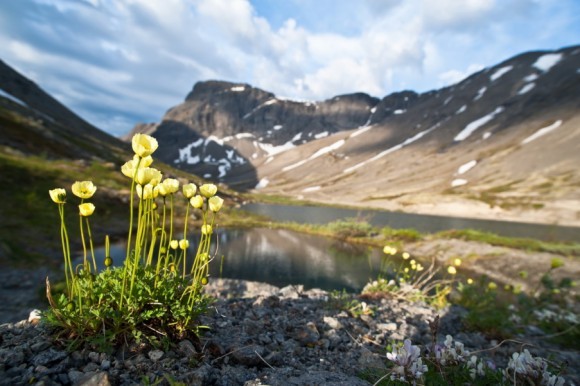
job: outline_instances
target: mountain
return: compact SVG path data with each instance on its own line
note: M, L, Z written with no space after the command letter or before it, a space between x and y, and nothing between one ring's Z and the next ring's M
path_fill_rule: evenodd
M397 92L380 99L361 93L342 95L320 102L288 100L245 84L211 81L197 83L183 103L170 109L159 124L137 125L133 131L145 130L158 138L165 152L159 155L165 161L185 170L195 172L240 188L255 188L267 193L286 195L320 202L365 206L425 213L511 219L580 225L580 45L552 51L527 52L476 73L452 86L420 94L410 91Z
M98 192L91 201L97 206L94 216L93 235L96 244L102 244L105 234L115 235L127 230L126 194L119 193L119 189L127 189L126 178L119 173L120 164L131 157L128 144L101 131L79 117L31 81L0 60L0 180L4 187L0 192L0 266L30 266L47 268L61 263L62 250L58 233L59 215L48 194L49 189L63 187L68 190L71 205L67 205L66 214L69 225L78 223L77 201L70 192L70 186L76 180L91 179L98 185ZM70 230L73 251L79 249L76 227Z
M126 143L93 126L78 116L43 90L36 84L0 60L0 123L2 130L0 137L0 146L17 150L25 154L42 154L51 158L89 159L120 160L122 153L129 149Z

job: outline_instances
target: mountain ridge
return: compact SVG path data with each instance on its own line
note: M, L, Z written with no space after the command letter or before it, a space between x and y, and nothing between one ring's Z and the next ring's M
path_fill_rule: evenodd
M423 93L406 90L392 93L380 99L363 93L341 95L320 102L287 100L243 83L212 81L197 83L182 103L170 109L159 123L148 125L148 132L167 144L164 161L186 170L219 180L233 187L339 205L355 205L414 212L580 225L580 175L576 170L580 160L576 147L580 146L580 45L557 50L526 52L475 73L453 85Z

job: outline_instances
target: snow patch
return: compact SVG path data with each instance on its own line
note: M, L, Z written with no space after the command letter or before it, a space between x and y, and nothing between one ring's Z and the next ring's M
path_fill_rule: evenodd
M369 131L374 126L362 126L351 134L350 134L349 138L353 138L366 132L367 131Z
M562 122L564 121L560 120L559 120L546 127L540 129L530 136L526 138L522 141L522 144L526 144L538 138L547 134L561 126Z
M454 187L456 187L464 185L468 183L468 181L464 179L455 179L451 182L451 186Z
M453 96L449 96L444 102L443 105L447 105L453 98Z
M257 185L253 188L257 190L265 188L269 183L270 182L268 178L265 177L261 179L260 180Z
M377 108L375 105L374 107L370 109L370 112L373 114L376 112Z
M553 53L551 54L546 54L540 57L534 62L532 66L542 71L546 72L548 71L561 60L563 55L560 53Z
M471 135L477 129L491 121L497 115L504 111L504 107L498 107L492 112L483 117L476 120L468 124L454 139L454 141L461 141L465 139Z
M28 106L26 103L10 94L1 89L0 90L0 96L2 96L14 102L26 107Z
M403 114L407 111L404 109L398 109L394 111L393 114L398 115Z
M276 146L271 144L265 143L258 143L258 146L270 156L272 156L293 148L296 146L292 143L292 140L281 145Z
M518 92L517 94L520 95L522 95L530 91L535 87L535 83L533 82L529 83L528 83L521 88Z
M246 89L245 88L244 86L235 86L230 88L230 91L237 92L242 92Z
M326 131L315 135L314 136L315 139L318 139L326 137L329 135L328 131Z
M294 164L287 166L282 169L284 171L288 171L298 167L304 164L321 156L337 149L344 145L346 141L342 139L333 144L322 148L315 152L309 157Z
M282 129L283 127L283 125L275 125L274 127L273 125L273 130L277 131Z
M508 72L513 69L513 66L509 65L511 66L506 66L499 69L494 72L490 77L490 79L492 82L498 79Z
M309 187L302 190L303 193L304 191L304 193L317 191L321 189L321 186L312 186L314 187Z
M457 110L455 114L458 115L456 114L460 114L464 112L465 110L466 112L467 106L468 105L464 105L462 106Z
M457 173L458 174L460 175L465 173L472 169L472 168L476 166L477 162L477 160L472 160L462 165L458 168Z
M535 74L531 74L523 78L524 81L527 82L532 82L538 79L538 75L534 73Z
M191 154L191 149L201 146L204 142L204 138L199 138L198 140L184 147L185 148L178 149L179 154L179 158L174 161L176 164L184 162L188 164L196 164L200 162L200 158L199 155L193 156Z
M348 168L342 171L345 173L349 173L369 163L377 160L412 143L416 141L435 129L440 125L438 122L437 124L428 129L418 133L414 136L405 140L405 141L390 148L374 156L367 160Z
M478 90L478 94L475 96L473 100L476 101L480 99L483 96L487 89L485 86Z
M482 139L485 140L489 138L492 134L491 132L486 132L482 135Z
M221 146L223 146L223 140L215 136L211 135L205 139L205 144L203 145L207 146L209 143L210 142L214 142Z

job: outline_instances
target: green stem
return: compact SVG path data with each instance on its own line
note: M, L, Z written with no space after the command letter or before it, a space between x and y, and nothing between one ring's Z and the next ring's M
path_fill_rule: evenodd
M187 202L186 207L185 221L184 222L183 240L187 240L187 229L189 217L189 206L190 208L189 202ZM182 255L183 261L183 266L182 277L185 278L186 272L186 253L187 249L186 247L183 251Z
M135 181L141 160L141 157L136 165L131 184L130 197L130 222L128 231L127 244L126 255L124 264L123 281L122 286L121 297L119 301L120 307L124 306L123 305L124 295L126 285L127 273L127 263L129 260L131 255L130 255L132 240L133 221L134 215L134 203L135 185Z
M96 260L95 258L94 249L91 231L90 227L89 218L87 217L84 219L86 220L87 232L89 238L89 242L94 271L96 274L97 270Z

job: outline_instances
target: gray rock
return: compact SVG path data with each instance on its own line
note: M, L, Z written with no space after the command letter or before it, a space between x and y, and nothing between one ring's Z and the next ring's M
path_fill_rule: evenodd
M164 354L164 352L160 350L151 350L148 354L149 360L150 358L153 362L157 362L163 358Z
M111 384L109 380L108 374L104 372L95 373L87 374L79 379L73 384L76 386L110 386Z
M65 358L68 354L65 352L56 350L56 349L51 348L47 350L40 353L33 357L32 364L36 366L43 365L47 366L51 364L55 363Z

